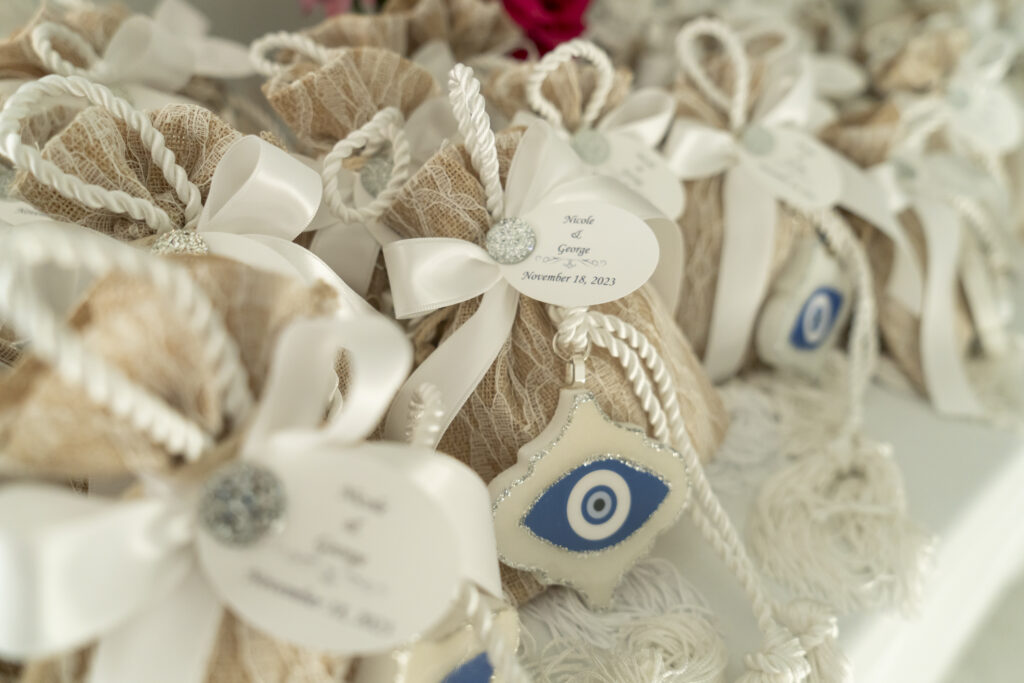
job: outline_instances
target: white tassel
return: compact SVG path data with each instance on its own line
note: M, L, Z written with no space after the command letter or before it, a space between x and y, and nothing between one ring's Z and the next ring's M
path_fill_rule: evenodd
M823 605L806 600L798 600L787 605L781 610L780 619L790 630L797 634L811 669L805 683L852 683L853 679L850 663L837 646L838 631L837 620Z
M800 595L808 596L832 606L844 613L868 608L897 607L910 612L918 602L931 553L932 537L908 519L902 477L888 450L880 445L858 440L833 447L816 456L797 461L771 476L761 487L750 522L748 539L765 572Z
M521 660L537 681L586 681L590 683L649 683L653 681L671 681L675 683L718 683L722 681L727 661L725 646L711 621L711 614L698 593L680 576L671 563L661 559L647 559L638 564L621 580L609 610L590 611L575 591L555 587L519 610L523 623L547 632L551 642L541 648L526 638Z

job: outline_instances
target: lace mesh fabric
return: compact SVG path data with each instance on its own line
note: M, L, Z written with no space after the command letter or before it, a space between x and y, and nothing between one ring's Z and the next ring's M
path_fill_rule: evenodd
M342 14L328 19L304 32L318 42L328 47L348 47L369 46L386 48L408 57L421 46L433 40L438 40L448 44L458 61L489 52L504 52L520 42L521 32L505 12L501 3L491 0L391 0L381 13L373 15Z
M848 212L842 212L864 246L873 273L875 294L878 305L878 321L884 348L919 392L926 394L920 346L920 319L887 293L886 289L894 258L894 245L890 239L866 221ZM882 104L867 110L846 115L823 133L823 140L865 168L885 162L901 131L898 111L892 105ZM923 230L915 210L909 209L899 214L898 218L913 248L923 273L928 274ZM961 349L966 353L973 331L965 297L958 284L956 295L956 330Z
M42 361L27 353L20 363L0 381L0 451L34 469L78 475L121 474L141 467L157 469L167 465L167 454L124 421L95 406L77 386L68 385ZM182 331L188 328L169 305L160 304L168 296L143 280L113 273L96 283L73 313L69 323L89 349L162 398L179 411L208 428L221 420L220 404L211 387L210 369L201 362L200 340ZM325 284L310 288L221 257L174 257L187 269L224 318L228 328L238 344L256 396L261 391L275 337L294 317L329 312L337 305Z
M307 62L298 62L264 84L264 92L273 107L301 143L314 154L325 154L338 141L371 120L382 109L393 105L407 116L426 100L441 94L438 86L429 72L389 50L374 48L355 48L342 51L328 63L319 67Z
M555 330L542 303L521 296L517 316L507 343L444 435L438 449L464 461L487 482L516 462L518 448L532 439L550 422L564 378L564 363L553 354L551 344ZM413 176L382 220L405 237L450 237L481 243L489 225L482 187L463 148L447 145ZM652 291L645 287L625 298L594 308L637 326L655 345L670 368L688 432L698 453L707 462L724 436L727 418L722 404L685 339ZM589 359L587 384L611 419L646 426L647 417L619 363L604 351L596 348ZM477 310L479 299L452 306L428 317L413 334L418 362L456 330ZM522 604L545 588L531 575L502 566L503 585L515 603ZM521 135L521 130L512 130L497 135L500 172L504 178Z
M46 144L42 151L43 156L67 173L78 177L88 183L112 190L121 190L133 196L150 200L165 211L179 226L184 224L183 204L166 180L137 133L102 107L91 107L78 114L66 128ZM154 126L165 136L167 146L175 155L178 164L188 172L190 180L198 186L205 200L216 167L225 152L241 135L208 110L194 105L171 105L149 113ZM125 215L90 208L41 183L25 171L20 171L12 186L12 194L28 202L40 210L61 220L80 224L124 241L139 239L154 233L152 228Z
M92 476L127 474L139 470L169 473L180 479L196 478L216 464L235 457L242 433L238 431L224 440L198 464L171 469L169 456L125 423L92 403L78 387L65 384L47 365L29 355L9 375L0 379L0 450L37 472ZM102 277L73 313L69 322L88 348L188 416L208 426L221 409L212 387L212 372L202 361L199 342L169 306L159 303L168 296L142 280L119 274ZM328 314L338 306L334 295L324 284L309 288L292 280L214 256L171 257L187 269L223 317L230 334L236 340L255 395L262 391L273 349L280 332L295 318ZM294 683L337 681L347 667L346 659L328 657L282 643L242 624L226 612L207 674L209 683ZM90 648L74 654L26 665L21 679L23 683L86 681Z
M559 109L566 129L574 132L579 126L583 110L590 98L596 83L597 71L592 65L575 62L571 62L562 65L549 75L542 86L542 94ZM513 63L508 67L492 72L482 86L482 91L490 104L494 106L505 116L510 119L519 111L530 111L526 93L526 83L534 68L533 63ZM620 103L629 92L633 75L623 68L615 71L614 81L601 115L605 114Z
M676 319L696 353L703 355L706 348L719 272L724 228L722 198L723 175L686 181L686 207L678 222L682 231L686 251L684 273ZM811 220L780 202L775 237L770 280L774 280L782 271L798 235L814 230ZM676 115L696 119L718 128L729 129L725 116L686 76L681 76L674 93L678 103ZM732 92L732 74L723 58L716 56L707 64L713 80L724 92ZM757 103L763 74L766 68L766 58L749 53L753 73L752 84L751 109ZM751 344L746 365L754 364L756 356Z
M884 94L899 91L932 91L942 86L970 44L970 36L966 27L955 25L949 17L934 15L928 20L909 13L900 15L876 25L865 33L860 49L872 79L873 87Z

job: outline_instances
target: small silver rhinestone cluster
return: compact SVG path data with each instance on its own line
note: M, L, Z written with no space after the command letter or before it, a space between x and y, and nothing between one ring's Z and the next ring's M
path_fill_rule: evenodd
M283 486L277 476L270 470L264 467L245 462L235 462L222 469L207 483L199 505L199 520L204 529L220 542L231 546L248 546L263 538L283 515L286 507L286 499Z
M485 248L489 255L500 264L510 265L522 262L533 252L536 246L536 236L530 224L520 218L503 218L492 226L485 237Z
M159 255L178 254L206 255L209 251L208 246L199 234L195 230L174 229L159 236L151 246L151 252Z

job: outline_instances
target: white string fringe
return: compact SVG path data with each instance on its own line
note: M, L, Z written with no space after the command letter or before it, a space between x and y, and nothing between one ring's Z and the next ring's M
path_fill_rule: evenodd
M591 63L597 71L597 79L593 92L582 113L580 124L580 128L584 129L592 127L605 105L614 82L614 69L610 60L606 53L590 41L575 39L561 44L537 62L526 83L527 101L530 107L557 129L564 128L564 123L558 108L543 95L542 86L547 77L561 66L575 58L581 58Z
M656 681L679 683L720 683L728 660L723 640L713 624L713 615L697 591L681 577L669 561L654 558L641 561L619 583L609 610L591 611L576 592L565 588L553 588L519 609L524 622L537 624L535 631L545 633L550 641L540 648L534 640L524 639L521 657L523 664L539 682L585 681L589 683L649 683Z
M0 151L19 168L26 169L41 182L63 195L94 209L104 209L142 221L160 233L179 227L192 229L198 221L202 208L201 194L197 186L189 180L187 173L176 161L173 151L167 148L164 136L153 125L148 116L104 87L79 76L48 75L38 80L25 83L7 100L0 114ZM165 211L148 200L132 196L121 190L110 190L87 182L62 170L55 164L43 158L39 148L24 143L21 134L21 123L35 114L45 100L59 98L67 95L78 97L104 108L122 120L139 135L143 143L149 148L154 164L158 166L184 206L185 226L178 226Z
M35 292L29 291L18 274L26 268L49 262L67 269L83 268L98 276L115 270L146 279L168 297L170 304L202 342L203 362L213 371L215 388L223 398L227 414L239 421L248 414L253 402L240 352L210 300L185 272L167 260L154 257L88 230L33 224L23 227L11 227L3 233L0 255L0 315L32 341L33 352L51 363L65 381L81 387L92 400L127 421L169 452L194 460L212 443L212 436L168 405L164 400L126 377L121 371L87 350L77 336L59 321Z

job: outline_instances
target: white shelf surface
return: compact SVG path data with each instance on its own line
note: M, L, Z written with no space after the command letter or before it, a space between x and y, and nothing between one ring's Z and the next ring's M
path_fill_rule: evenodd
M905 478L911 517L941 538L919 614L908 618L892 615L862 615L840 620L840 643L854 665L855 681L867 683L939 683L1000 592L1024 567L1024 438L980 424L942 419L918 399L874 386L867 399L866 432L873 438L891 444ZM759 648L760 637L745 597L734 579L689 522L683 522L662 537L654 554L671 560L704 595L715 612L730 651L729 680L742 671L742 656ZM723 496L723 503L739 526L745 522L750 495Z

